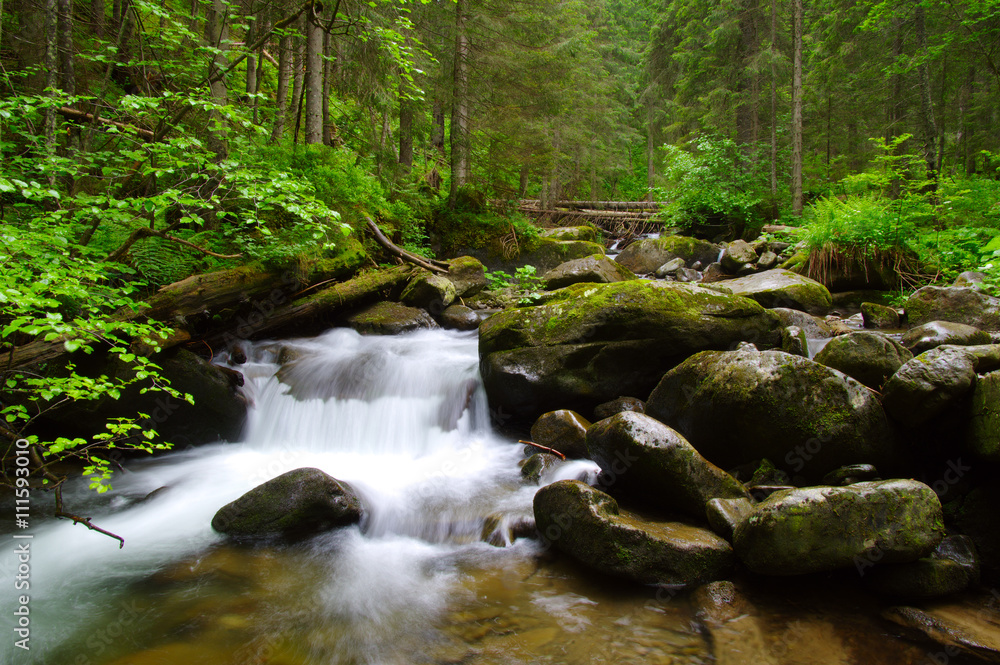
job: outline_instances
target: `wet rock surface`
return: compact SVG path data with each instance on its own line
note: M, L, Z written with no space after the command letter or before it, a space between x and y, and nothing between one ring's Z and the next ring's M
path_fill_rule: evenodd
M814 361L840 371L874 390L880 390L885 382L905 363L912 359L913 355L898 342L882 334L865 331L860 331L836 337L814 356Z

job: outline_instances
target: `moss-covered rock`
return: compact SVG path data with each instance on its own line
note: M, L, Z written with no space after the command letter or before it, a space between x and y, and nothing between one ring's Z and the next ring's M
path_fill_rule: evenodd
M992 339L988 333L975 327L964 324L945 321L932 321L912 328L902 335L900 342L915 355L936 347L947 344L960 346L989 345Z
M256 487L232 502L219 509L211 521L214 531L236 538L258 538L279 537L293 539L309 536L322 531L359 522L362 516L361 502L350 486L315 468L301 468L290 471Z
M737 274L747 265L755 263L758 259L757 253L754 250L746 241L739 239L726 244L720 256L719 261L726 270L732 274Z
M438 316L438 320L443 327L448 329L465 330L473 330L477 329L480 323L480 317L475 311L468 307L456 304L451 304Z
M545 473L551 469L559 465L562 461L556 456L550 453L541 452L530 456L521 464L520 471L522 476L526 481L537 484Z
M644 413L645 407L645 403L638 398L625 396L621 396L614 399L596 406L593 412L594 416L594 420L602 420L616 414L629 411L640 413Z
M869 588L880 594L906 600L923 600L957 593L980 581L979 562L972 540L967 536L959 535L945 538L930 556L909 563L878 565L868 571L864 571L864 581Z
M530 434L532 442L554 449L568 457L579 458L587 458L586 436L587 430L592 424L583 417L574 411L564 409L546 413L540 416L532 426Z
M960 347L943 346L926 351L902 365L885 384L882 393L882 401L886 411L894 420L907 427L919 426L942 412L971 389L976 378L976 369L974 359Z
M967 434L967 446L981 459L993 462L1000 462L1000 372L992 372L978 379L972 395L969 426Z
M561 227L545 229L540 230L539 235L544 238L548 238L561 241L579 241L598 242L597 230L591 226L574 226L572 227Z
M868 302L863 302L860 307L863 319L864 328L885 329L895 329L900 327L900 317L898 311L894 308L876 303Z
M929 554L945 536L940 502L931 488L915 480L887 480L854 484L846 487L813 487L776 492L762 502L734 531L734 548L741 561L754 573L770 575L791 575L830 571L838 568L860 566L865 567L872 562L895 563L914 561Z
M736 528L754 509L754 504L748 498L736 498L732 499L720 498L713 498L706 505L706 518L714 533L731 543Z
M619 264L603 255L595 255L566 262L543 274L542 279L547 290L553 290L578 283L610 283L636 279L635 275Z
M707 459L726 469L767 457L783 470L815 481L834 468L852 463L881 463L891 456L893 437L887 418L874 394L854 379L818 363L778 351L758 351L751 347L732 352L708 351L698 353L665 374L648 399L645 412L681 432Z
M807 357L809 356L808 341L805 331L797 326L787 326L781 330L781 350L792 355Z
M905 308L910 325L918 325L934 321L949 321L974 326L982 330L993 331L1000 331L1000 299L986 295L972 288L962 287L946 287L926 286L913 293L907 301Z
M704 518L708 501L715 498L750 498L741 482L707 460L676 431L649 416L632 412L623 412L596 423L586 433L586 443L590 457L601 467L605 478L612 479L615 486L647 505L673 511L681 511L697 518Z
M833 332L829 324L824 320L800 310L780 307L770 308L774 313L778 315L784 326L795 326L801 328L805 333L807 338L814 339L825 339L833 336Z
M555 482L543 488L535 495L533 505L538 532L544 541L585 564L605 573L621 576L644 583L679 585L690 585L721 578L731 567L735 558L728 543L709 531L676 522L652 522L621 509L612 497L581 482L568 480Z
M880 333L861 331L833 338L814 358L815 361L844 373L876 391L905 363L912 359L912 354L898 342Z
M645 275L654 273L659 267L676 258L683 259L688 267L699 261L704 267L717 260L720 252L719 246L709 242L685 236L676 235L657 238L645 238L634 241L622 250L615 259L619 263L633 273Z
M751 300L726 295L691 285L636 280L611 284L576 284L546 295L538 305L505 310L484 321L480 329L481 371L493 407L530 423L542 412L566 407L587 414L596 405L621 395L646 395L666 370L696 351L708 348L728 348L745 339L773 346L779 339L778 319Z
M432 329L438 327L436 322L423 310L393 302L378 302L348 317L347 322L349 326L363 334L380 334L393 335L420 329Z
M832 297L828 289L819 282L786 270L775 269L726 281L725 286L731 290L734 295L746 296L755 300L765 307L784 307L819 314L827 313L832 303Z
M456 287L447 277L424 270L414 276L404 289L401 295L402 302L413 307L422 308L435 313L442 313L456 298Z
M530 265L535 267L538 273L544 273L566 262L587 257L593 255L604 255L604 247L596 242L578 240L570 241L563 241L550 238L539 238L531 250L521 253L516 261L517 265Z
M476 295L486 288L487 284L484 265L476 258L468 256L461 256L448 262L449 268L447 277L454 285L457 297L470 297Z

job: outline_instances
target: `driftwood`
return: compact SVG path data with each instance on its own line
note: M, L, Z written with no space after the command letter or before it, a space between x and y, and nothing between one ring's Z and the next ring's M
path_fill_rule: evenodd
M400 248L385 236L374 221L370 218L366 217L368 227L379 244L392 254L403 260L433 272L444 274L448 272L448 264L443 262L418 256Z
M154 137L154 133L150 130L137 127L136 126L99 117L96 122L108 126L112 126L125 131L134 132L139 136L148 141L153 141ZM93 122L94 118L93 114L64 106L57 109L59 114L69 119L88 123Z

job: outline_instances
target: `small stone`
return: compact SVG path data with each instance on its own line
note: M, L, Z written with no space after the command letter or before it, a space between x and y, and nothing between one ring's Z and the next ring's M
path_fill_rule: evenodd
M808 357L808 342L804 331L800 328L796 326L788 326L782 330L781 346L781 350L793 355L804 357Z

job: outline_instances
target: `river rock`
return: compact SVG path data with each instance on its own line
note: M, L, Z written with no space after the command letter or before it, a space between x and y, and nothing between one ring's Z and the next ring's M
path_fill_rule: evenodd
M890 455L893 440L892 431L876 396L856 380L816 362L777 351L759 351L749 348L731 352L709 351L698 353L665 374L647 401L646 413L676 429L710 461L727 469L765 458L772 460L779 469L816 480L834 468L853 463L880 463Z
M435 313L443 312L456 298L456 287L449 279L443 276L426 271L422 271L411 280L404 289L401 295L402 302L411 306L425 309Z
M777 665L781 661L773 655L768 645L768 640L752 605L736 588L732 582L723 580L702 585L695 590L691 597L696 617L711 639L712 663L716 665Z
M554 449L568 457L579 458L585 458L588 454L586 442L586 434L591 423L574 411L564 409L545 413L538 418L531 428L530 434L532 442Z
M706 505L706 519L714 532L728 541L732 543L735 529L754 509L754 505L749 498L712 498Z
M658 267L655 272L656 277L660 278L664 278L670 275L674 275L679 271L687 267L685 261L680 258L675 258Z
M359 333L366 334L394 335L421 329L431 329L440 327L424 310L392 302L380 302L367 307L347 318L348 325Z
M922 353L906 363L885 383L882 393L882 402L887 413L896 421L908 427L918 426L942 412L971 389L976 378L976 370L973 358L959 347L943 346Z
M637 240L625 247L615 260L634 274L651 274L664 264L676 258L683 259L688 266L700 260L704 266L717 260L720 250L718 246L708 242L684 236L674 236L656 238L645 238Z
M451 304L439 315L438 319L443 328L461 330L475 330L480 325L480 319L478 314L470 308L463 305Z
M980 459L992 462L1000 462L1000 372L995 371L985 375L978 380L972 395L969 426L966 437L968 447Z
M838 468L826 474L822 480L822 485L835 486L845 486L860 482L874 481L880 479L877 469L873 465L867 464L856 464Z
M987 276L985 273L976 271L966 271L958 275L952 286L957 287L968 287L977 288L985 280Z
M476 258L469 256L462 256L448 261L448 270L447 277L455 287L456 297L470 297L477 294L485 289L487 285L487 280L485 276L485 266Z
M904 628L911 635L919 639L928 640L936 645L928 655L927 662L947 663L956 657L971 657L979 661L1000 663L1000 638L995 627L1000 620L996 608L996 598L983 598L971 603L938 603L926 609L907 606L894 606L882 612L882 617Z
M652 522L620 509L614 498L579 481L565 480L548 485L537 492L533 502L535 519L540 537L557 549L602 572L625 577L644 583L679 585L691 585L716 579L728 572L734 561L732 550L728 543L709 531L677 522Z
M781 350L790 354L804 357L808 357L808 342L805 332L800 328L796 326L789 326L782 329L781 338Z
M973 326L982 330L993 331L1000 330L1000 299L981 293L975 289L966 287L946 287L926 286L913 293L908 299L905 307L909 323L915 325L936 321L949 321Z
M760 256L756 263L758 270L765 271L776 267L779 262L779 256L774 252L766 249Z
M945 321L933 321L912 328L902 335L901 343L915 355L939 346L946 344L961 346L986 345L990 344L991 339L989 334L973 326Z
M922 600L948 595L962 591L979 582L979 563L971 537L959 535L946 537L929 556L910 563L878 565L867 571L863 571L864 580L868 587L880 594L907 600Z
M913 561L929 554L944 537L941 505L932 488L914 480L887 480L852 484L846 487L813 487L776 492L760 504L734 531L734 548L741 561L754 573L770 575L792 575L828 571L843 567L862 566L869 562L898 563Z
M481 324L479 346L483 379L492 406L506 415L531 422L542 412L566 407L585 414L598 404L621 395L646 395L655 385L662 373L694 352L706 348L728 348L742 340L752 339L764 344L776 345L779 336L778 319L750 299L728 296L699 286L635 280L610 284L576 284L546 295L537 306L510 309L497 313Z
M649 416L632 412L623 412L594 424L586 433L586 444L590 457L601 467L605 478L647 505L683 512L704 519L707 502L714 498L749 498L749 494L740 482L707 460L676 431Z
M829 341L823 349L814 356L815 361L844 373L876 391L905 363L912 359L913 355L899 343L880 333L862 331L836 337Z
M521 474L524 479L530 482L537 484L545 473L551 469L559 465L562 461L560 458L550 453L541 452L532 455L523 462L521 466Z
M795 326L801 328L805 333L807 338L814 339L824 339L829 338L834 335L829 324L824 320L800 310L780 307L770 308L774 313L778 315L784 326Z
M292 539L306 537L322 531L359 522L363 514L360 500L350 486L315 468L300 468L288 472L256 487L232 502L219 509L212 520L212 528L219 533L238 538L282 537Z
M577 240L581 241L598 242L597 231L593 226L585 226L559 227L546 229L542 229L538 232L541 237L554 239L560 241L573 241Z
M593 255L601 255L605 253L603 245L595 242L579 240L569 241L562 241L549 238L539 238L532 249L521 254L515 262L519 265L533 265L540 275L566 262L587 257Z
M832 303L832 297L828 289L819 282L787 270L774 269L752 275L727 281L726 285L734 295L746 296L755 300L765 307L785 307L820 314L827 313Z
M675 277L678 282L687 283L696 283L701 281L702 275L699 271L689 268L681 268L676 272Z
M726 244L720 256L719 261L726 270L732 274L736 274L747 265L756 262L758 258L757 254L753 249L746 241L739 239Z
M723 281L727 281L733 277L729 274L725 270L719 262L714 262L707 265L702 274L701 282L704 284L712 284Z
M635 275L619 264L603 255L595 255L566 262L547 272L542 277L546 290L555 290L572 284L589 282L596 283L609 283L635 279Z
M957 530L971 538L980 559L983 578L988 582L995 585L1000 581L1000 511L996 510L1000 502L1000 487L992 483L974 489L955 503L953 509L949 514Z
M645 403L638 398L625 396L622 396L596 406L593 412L595 420L602 420L618 413L629 411L640 413L644 413Z
M899 328L900 324L900 317L898 311L894 308L876 303L865 302L861 304L861 312L863 319L863 324L865 328L872 328L879 329L883 328L894 329Z

